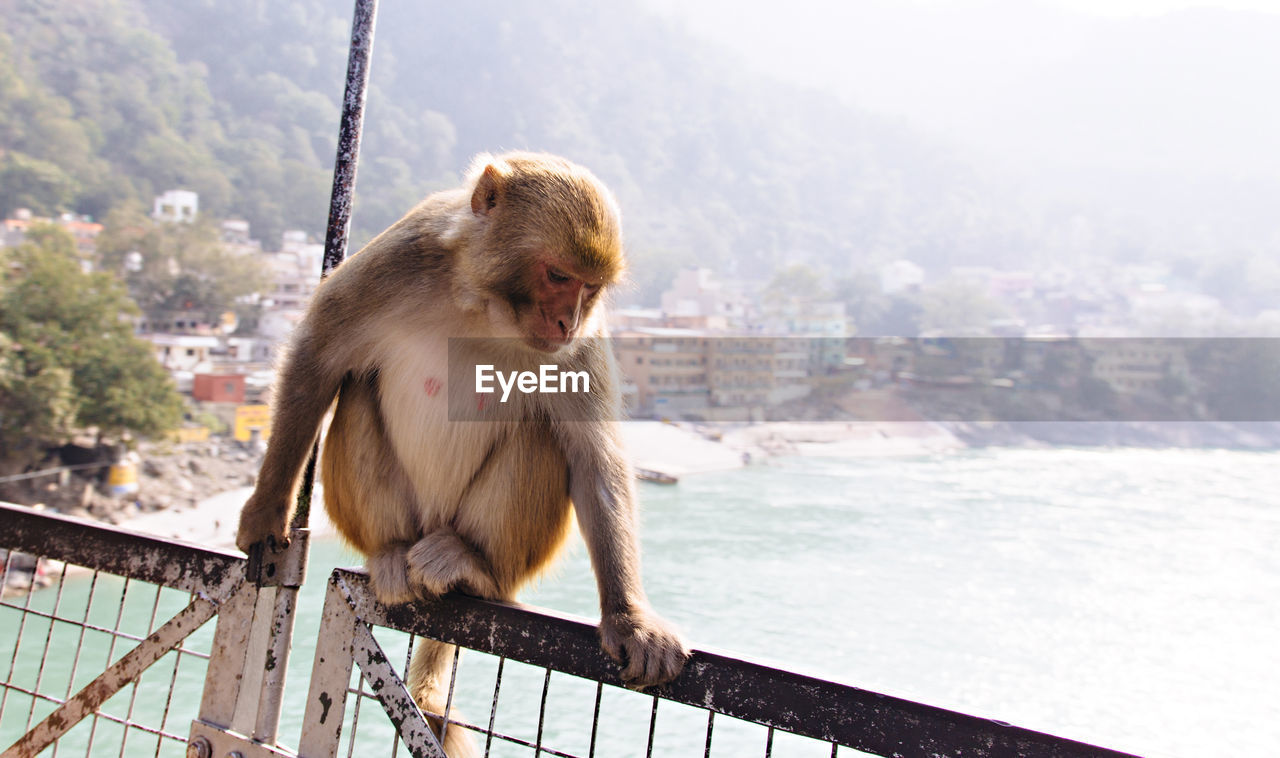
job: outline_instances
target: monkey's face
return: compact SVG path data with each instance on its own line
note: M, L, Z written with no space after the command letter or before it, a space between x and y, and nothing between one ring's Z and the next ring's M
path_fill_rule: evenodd
M527 301L518 305L516 309L520 330L527 345L542 352L553 353L560 351L581 335L606 283L602 278L583 271L569 261L551 256L536 256L526 273L528 279L526 283Z
M518 336L525 345L541 353L558 353L570 346L575 338L593 332L591 315L602 291L620 277L624 268L619 211L609 191L590 173L559 158L530 154L511 154L485 163L476 173L469 206L479 229L479 242L468 265L468 280L486 282L476 289L489 293L488 310L494 336Z

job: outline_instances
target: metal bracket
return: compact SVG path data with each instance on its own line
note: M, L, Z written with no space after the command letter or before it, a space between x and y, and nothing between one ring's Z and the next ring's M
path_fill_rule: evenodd
M257 742L243 735L196 720L192 722L187 751L188 758L296 758L296 754L287 750Z
M247 579L259 587L277 586L295 588L301 587L305 579L310 529L291 529L289 546L282 551L274 552L261 543L254 545L250 551L246 573Z

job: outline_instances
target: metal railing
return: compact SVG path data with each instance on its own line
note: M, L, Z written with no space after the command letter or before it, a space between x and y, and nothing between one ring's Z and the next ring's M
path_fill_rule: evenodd
M332 755L338 746L342 721L334 718L345 702L352 658L359 662L361 677L398 726L398 732L414 755L440 755L425 719L408 694L388 655L373 637L372 628L383 627L449 643L496 657L491 703L484 721L471 723L451 713L426 714L475 733L487 756L498 741L533 749L534 753L579 758L623 753L601 752L598 745L609 736L602 731L601 708L607 692L611 701L629 698L645 704L647 730L624 724L623 735L639 743L619 747L628 755L666 755L654 750L662 707L677 706L684 737L683 755L700 746L703 755L770 755L779 734L808 738L805 755L837 755L841 748L884 756L1119 756L1123 753L836 683L703 649L695 649L683 673L669 685L642 693L624 689L616 664L604 657L593 622L544 610L454 595L402 605L384 606L375 600L365 573L338 568L330 576L316 666L312 674L302 754ZM592 713L590 721L579 719L580 733L567 739L586 742L584 752L570 751L547 740L548 713L546 706L553 673L593 683L594 695L579 688L578 714ZM542 684L524 699L541 704L529 735L519 736L496 729L504 669L513 661L537 669L525 683ZM729 720L762 726L754 752L738 733L723 753L714 739ZM448 702L455 703L461 669L456 658ZM689 725L696 722L701 734L692 734ZM813 749L818 742L825 746L821 754ZM349 649L355 656L334 654Z
M139 748L128 739L140 732L156 740L158 755L167 741L185 747L188 716L181 718L182 734L172 728L174 705L169 696L184 664L228 671L206 643L190 643L192 634L221 610L241 606L257 592L244 578L244 559L237 556L0 503L0 546L4 551L0 625L0 651L9 652L6 676L0 684L0 733L9 734L21 720L23 734L3 751L3 758L34 756L82 725L71 741L83 744L85 755L118 749L120 755L131 755ZM147 724L134 716L141 692L138 679L162 659L171 661L159 723ZM67 576L86 569L91 575L86 588L68 592ZM82 680L99 665L102 672L86 683ZM118 650L129 644L133 648L116 659ZM56 576L40 576L51 565ZM42 578L51 586L37 593ZM127 698L120 693L132 684Z
M276 586L301 584L296 560L286 559L263 566L264 587L248 580L248 561L237 555L0 503L0 544L8 596L0 600L0 690L0 734L6 734L3 758L28 758L46 749L84 755L297 756L324 758L346 755L388 754L402 743L412 756L444 756L427 716L442 717L451 729L470 730L483 754L579 757L627 755L853 755L856 751L887 756L1119 756L1123 753L824 680L698 648L682 674L669 685L643 693L624 689L616 665L602 654L594 623L552 612L453 595L396 606L377 603L364 572L337 568L329 578L297 750L279 746L274 733L284 681L270 635L279 622L274 595ZM455 658L446 714L423 714L402 683L413 636L440 640L470 651ZM362 705L375 700L388 717L373 730L359 719ZM203 690L199 704L173 697L178 688ZM39 566L52 566L49 587L38 588ZM88 581L65 582L77 566L87 570ZM212 635L200 627L217 617ZM461 713L483 714L470 722Z

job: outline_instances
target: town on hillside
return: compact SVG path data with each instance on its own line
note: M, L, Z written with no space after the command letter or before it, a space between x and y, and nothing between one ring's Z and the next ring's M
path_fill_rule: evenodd
M800 264L783 269L770 280L730 280L706 268L680 268L658 303L622 303L611 311L610 334L624 380L623 399L628 417L700 422L919 420L960 422L1023 421L1274 421L1278 400L1245 356L1273 350L1269 341L1227 336L1245 334L1258 337L1280 332L1280 310L1235 314L1214 297L1192 290L1159 265L1130 265L1083 271L1061 265L1032 272L960 267L934 274L907 260L894 260L862 273L854 288ZM135 332L152 345L157 359L204 419L244 444L266 437L273 361L319 283L323 248L302 230L285 231L275 251L266 251L245 220L227 219L218 224L220 243L228 253L253 260L264 275L262 290L239 298L244 308L213 315L198 309L149 310L136 319ZM159 223L188 224L199 218L199 197L192 191L171 190L155 198L151 217ZM50 220L73 234L84 261L95 261L94 242L103 225L69 214ZM37 218L20 210L4 221L0 244L17 245ZM182 433L186 439L203 439L211 424L194 421ZM141 253L130 252L125 267L142 267Z

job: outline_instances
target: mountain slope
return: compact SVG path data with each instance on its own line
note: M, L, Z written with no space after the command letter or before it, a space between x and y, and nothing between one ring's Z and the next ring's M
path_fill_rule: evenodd
M741 71L734 59L631 3L586 6L561 0L532 4L509 0L467 6L387 0L381 3L354 224L357 242L379 231L429 190L452 184L475 152L521 147L563 153L592 167L620 194L642 296L674 266L696 262L736 275L765 276L787 260L809 261L838 274L903 256L934 267L967 262L1024 264L1042 251L1033 240L1055 238L1056 216L1027 209L956 156L896 124L839 103L828 96ZM178 185L196 188L210 211L245 216L269 245L287 224L321 233L344 65L350 3L345 0L91 0L44 3L0 0L9 59L20 83L46 93L87 136L65 170L83 179L71 205L98 214L125 193L146 202L152 192ZM5 138L0 148L54 161L50 147ZM6 108L17 100L0 88ZM97 188L95 176L115 181Z

